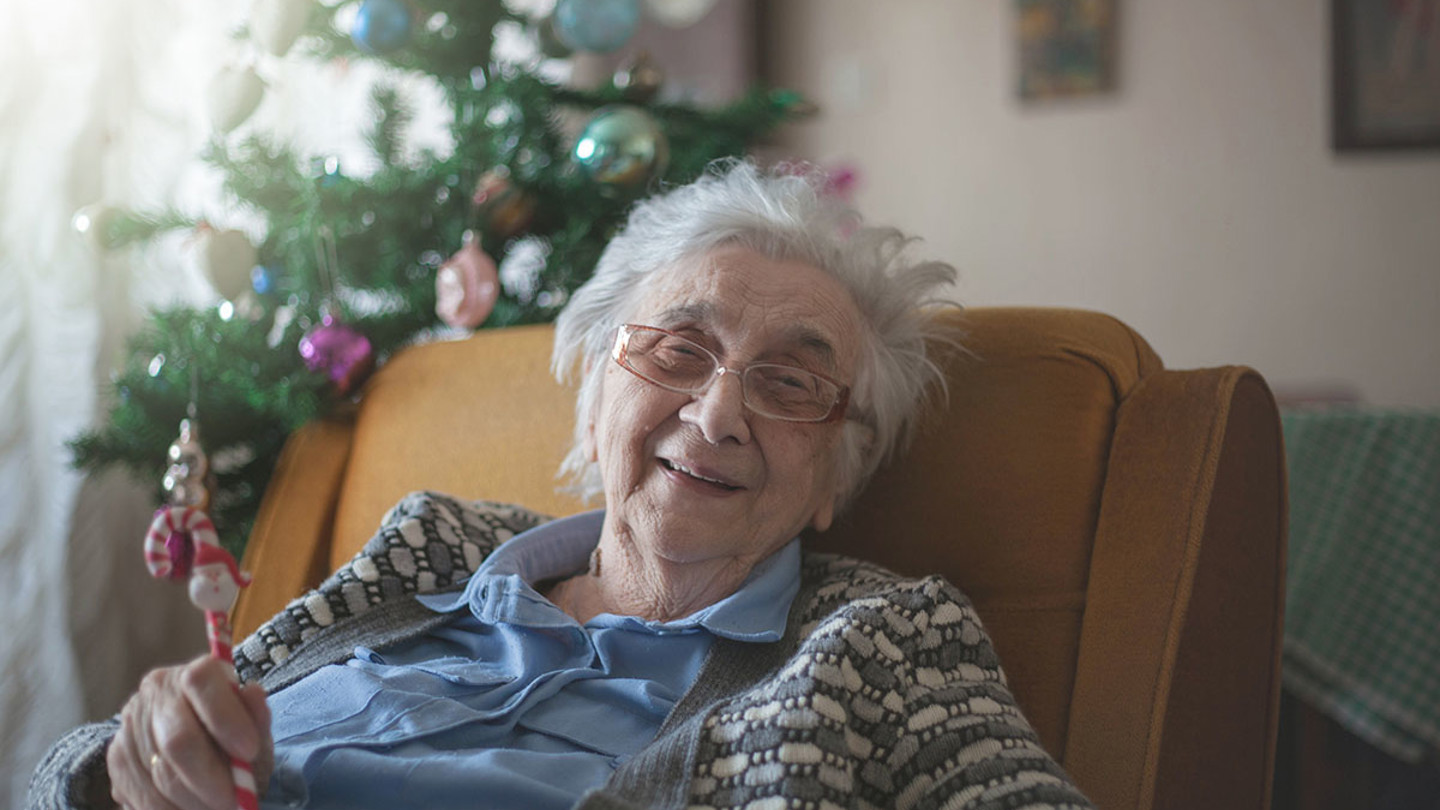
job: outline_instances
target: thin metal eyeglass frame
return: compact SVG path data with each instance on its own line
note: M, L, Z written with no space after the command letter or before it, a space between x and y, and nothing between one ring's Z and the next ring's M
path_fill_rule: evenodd
M612 357L618 365L638 378L663 389L679 393L696 395L705 393L717 378L727 373L737 376L741 383L742 399L748 409L761 416L779 421L809 424L833 423L845 418L849 402L850 387L818 372L778 363L753 363L741 369L732 369L722 364L719 357L705 347L675 332L657 327L635 324L623 324L617 331L617 336L612 351ZM785 368L812 375L837 387L836 398L825 415L816 419L807 419L781 416L758 410L750 403L744 384L745 375L750 369L762 366ZM627 358L631 335L641 331L658 333L683 341L699 350L710 358L716 370L699 388L683 388L661 382L643 374L631 365Z

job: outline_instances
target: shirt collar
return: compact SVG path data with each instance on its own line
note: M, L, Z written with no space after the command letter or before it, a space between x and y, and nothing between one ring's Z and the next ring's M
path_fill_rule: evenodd
M498 587L529 592L525 601L544 600L529 586L541 581L572 575L588 566L589 556L598 542L605 513L601 509L545 523L516 536L498 547L479 567L461 592L419 596L420 603L437 612L452 612L468 606L481 619L493 610L493 591ZM590 624L642 627L660 635L700 627L715 635L740 641L763 642L779 640L783 635L791 603L799 589L801 554L797 537L755 566L734 593L684 618L663 622L605 614L593 618ZM521 619L541 618L536 613L528 612Z

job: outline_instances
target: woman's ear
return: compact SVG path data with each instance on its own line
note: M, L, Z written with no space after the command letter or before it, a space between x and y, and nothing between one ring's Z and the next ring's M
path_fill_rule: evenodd
M835 466L829 497L819 504L811 518L810 525L817 532L824 532L832 525L840 504L851 494L855 482L852 476L861 470L875 440L875 431L867 423L852 420L844 423L838 446L835 451Z
M820 504L810 521L810 525L816 532L823 533L832 525L834 517L836 504L838 500L838 493Z

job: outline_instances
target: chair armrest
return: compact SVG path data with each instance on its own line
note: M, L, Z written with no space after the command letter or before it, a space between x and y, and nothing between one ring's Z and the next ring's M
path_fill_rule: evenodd
M1268 806L1279 705L1279 656L1282 627L1285 521L1284 461L1278 412L1265 382L1249 368L1229 367L1194 371L1163 371L1143 381L1120 407L1090 571L1065 766L1099 806L1109 808L1261 808ZM1216 713L1216 704L1236 708Z

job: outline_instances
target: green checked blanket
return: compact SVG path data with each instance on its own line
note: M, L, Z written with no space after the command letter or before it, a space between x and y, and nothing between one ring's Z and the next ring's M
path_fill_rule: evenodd
M1381 750L1413 764L1440 748L1440 412L1330 410L1286 413L1282 417L1289 465L1290 527L1283 679L1287 688Z

